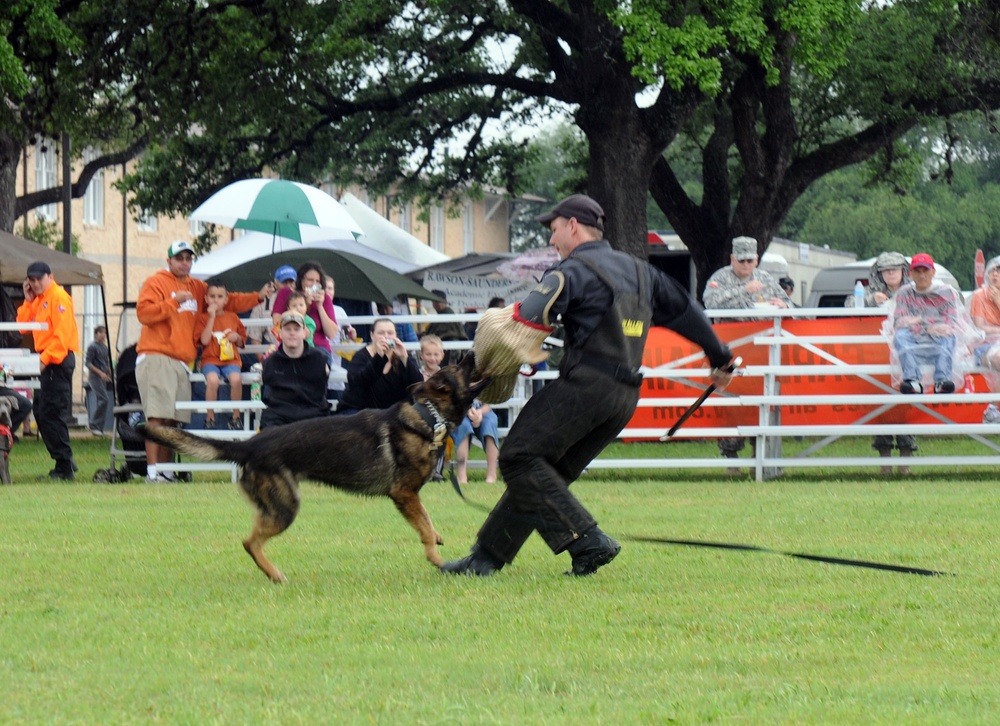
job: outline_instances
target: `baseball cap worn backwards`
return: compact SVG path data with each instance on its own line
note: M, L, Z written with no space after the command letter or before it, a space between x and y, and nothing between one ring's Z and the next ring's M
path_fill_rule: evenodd
M30 278L39 278L45 275L51 275L51 268L46 262L36 261L29 265L26 272L26 276Z
M757 240L751 237L745 236L740 236L733 239L732 244L732 254L738 260L745 260L757 258L758 250Z
M275 273L275 279L280 282L295 281L297 280L297 273L295 269L288 265L280 266Z
M604 232L605 214L601 206L589 196L581 194L576 194L565 198L553 207L549 212L536 216L536 221L547 227L554 219L561 217L566 219L575 218L578 223L595 228Z
M192 256L196 255L194 248L187 242L183 240L177 240L171 244L168 250L168 258L173 258L183 252L189 252Z
M935 269L935 265L932 256L926 253L920 253L913 256L910 263L910 269L913 270L922 268L927 269Z
M286 312L281 317L280 322L281 328L288 324L296 324L301 327L305 327L305 322L303 316L296 312Z

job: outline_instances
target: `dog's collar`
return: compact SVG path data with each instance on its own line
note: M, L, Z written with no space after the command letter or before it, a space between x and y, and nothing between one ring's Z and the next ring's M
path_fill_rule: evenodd
M414 407L433 433L432 449L436 449L441 447L448 432L447 422L433 404L426 401L414 404Z

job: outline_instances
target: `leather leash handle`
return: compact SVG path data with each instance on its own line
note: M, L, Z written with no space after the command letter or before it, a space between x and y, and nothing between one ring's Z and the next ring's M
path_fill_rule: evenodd
M711 394L715 392L716 388L715 383L709 385L706 389L680 417L666 433L659 438L661 442L666 441L671 438L674 434L698 409ZM734 373L742 363L742 357L735 357L730 364L725 370L730 373Z

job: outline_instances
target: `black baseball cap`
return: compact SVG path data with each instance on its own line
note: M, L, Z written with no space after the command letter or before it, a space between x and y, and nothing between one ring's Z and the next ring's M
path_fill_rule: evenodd
M558 216L566 219L576 218L578 223L596 228L602 232L604 231L605 213L599 204L587 195L577 194L563 199L548 212L536 217L536 221L547 227Z
M26 276L29 277L39 278L45 275L51 275L52 273L50 266L46 263L41 261L37 261L30 264L27 269Z

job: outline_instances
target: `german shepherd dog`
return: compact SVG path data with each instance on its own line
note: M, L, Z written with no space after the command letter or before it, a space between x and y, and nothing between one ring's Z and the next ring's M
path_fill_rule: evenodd
M258 566L275 583L287 580L262 551L267 540L286 530L296 518L300 504L298 480L309 479L360 495L389 497L403 516L418 532L428 561L439 567L444 563L436 548L443 543L418 495L432 473L446 436L464 419L476 395L490 383L489 378L474 382L475 360L471 350L456 364L445 367L426 381L410 386L411 401L401 402L387 409L369 409L353 415L316 418L266 429L244 442L205 439L173 427L147 426L140 429L145 437L201 460L227 460L242 466L239 485L257 510L251 533L242 545Z

